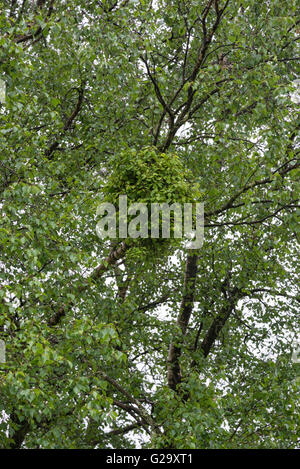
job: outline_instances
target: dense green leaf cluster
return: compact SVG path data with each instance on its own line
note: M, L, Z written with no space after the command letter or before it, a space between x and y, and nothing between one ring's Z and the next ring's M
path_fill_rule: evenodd
M184 166L183 162L178 155L170 152L166 153L162 153L151 147L147 147L139 151L133 149L129 149L115 156L112 166L110 175L103 189L104 196L104 200L112 203L117 206L120 195L126 195L129 203L141 202L150 206L151 203L161 203L165 202L169 204L178 203L180 204L196 202L199 198L200 194L192 180L192 175Z
M127 244L137 244L142 247L152 250L152 254L162 255L171 253L170 249L171 245L178 246L178 242L174 242L174 210L170 211L170 239L151 239L151 204L160 204L167 203L171 209L172 204L179 204L182 215L182 233L183 231L183 215L185 203L193 204L200 200L201 195L197 185L193 180L192 175L184 166L183 161L174 152L162 153L153 147L147 147L139 151L129 149L115 156L111 163L110 174L103 188L103 202L110 202L116 207L117 227L119 229L119 216L123 216L119 211L119 196L127 196L127 205L138 203L143 203L147 211L148 227L148 238L134 242L127 238ZM159 226L161 237L162 223L162 217L160 214ZM128 223L134 217L129 215Z

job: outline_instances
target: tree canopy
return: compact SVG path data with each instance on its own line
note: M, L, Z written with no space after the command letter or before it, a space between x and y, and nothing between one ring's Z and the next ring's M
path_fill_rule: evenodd
M297 72L299 57L299 11L296 0L36 0L0 0L0 208L0 338L5 343L6 359L0 365L0 448L9 448L297 448L299 444L299 368L291 356L299 328L299 161ZM204 245L197 250L171 243L160 251L155 244L129 243L126 239L102 240L96 235L97 209L102 200L128 190L132 199L166 195L176 202L186 195L188 183L191 199L205 203ZM131 182L132 174L147 174L142 186ZM156 160L153 172L146 168L148 155ZM181 183L183 173L191 176Z

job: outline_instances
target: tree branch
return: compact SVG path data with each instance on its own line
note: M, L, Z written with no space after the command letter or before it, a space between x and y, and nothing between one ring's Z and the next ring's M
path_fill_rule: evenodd
M184 291L181 303L180 312L177 320L177 324L181 330L183 338L185 335L192 311L194 303L194 299L197 270L197 264L198 258L196 254L187 256L184 284ZM168 384L171 389L176 390L177 385L181 382L182 377L180 368L179 359L181 355L181 347L172 342L169 347L168 362Z

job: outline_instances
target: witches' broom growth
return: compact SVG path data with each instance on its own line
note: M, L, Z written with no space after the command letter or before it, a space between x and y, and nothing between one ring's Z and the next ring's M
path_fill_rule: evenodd
M149 216L148 239L126 240L131 245L157 252L167 254L169 247L179 245L174 239L174 212L170 212L170 238L161 238L155 239L150 237L150 224L151 204L156 203L161 204L166 202L170 206L174 203L182 205L182 210L185 203L194 203L200 200L201 194L199 187L192 174L185 166L182 159L175 153L169 151L165 153L160 152L154 147L148 146L139 151L129 148L114 157L110 163L110 175L102 190L104 195L102 202L112 203L117 209L120 196L126 195L128 205L136 203L146 204ZM159 221L160 229L160 235L162 230L162 221L161 216ZM120 213L117 210L117 228ZM128 221L133 218L129 216Z

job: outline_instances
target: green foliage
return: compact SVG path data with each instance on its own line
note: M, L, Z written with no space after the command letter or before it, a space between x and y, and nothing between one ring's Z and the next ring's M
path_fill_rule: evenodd
M105 201L118 205L120 195L126 195L129 203L140 202L145 203L150 206L151 203L180 203L195 202L200 195L199 190L197 191L195 183L192 182L192 174L184 167L183 162L178 155L171 152L166 153L162 153L151 147L147 147L139 151L133 149L129 149L115 156L112 163L111 174L106 183L103 189Z
M197 183L193 182L192 174L185 168L182 160L174 152L162 153L153 147L147 147L139 151L132 149L120 152L110 163L110 174L103 188L104 196L102 202L112 203L117 209L117 230L119 226L119 196L127 195L127 204L142 203L147 207L149 221L147 230L150 234L150 225L151 203L180 204L182 208L184 203L195 203L201 196ZM144 255L149 256L149 251L158 256L170 254L170 247L178 247L178 243L174 239L174 213L170 212L170 239L143 239L133 240L127 239L128 244L146 248ZM134 217L128 216L128 223ZM143 257L142 250L138 254ZM160 232L162 222L160 217Z
M234 0L175 0L140 1L48 0L41 2L0 0L0 78L7 86L0 106L0 337L6 344L6 363L0 363L0 448L254 448L299 448L299 363L293 362L294 342L299 332L299 94L297 90L299 21L297 0ZM205 232L203 248L197 252L197 266L182 245L162 240L140 239L123 251L121 240L100 240L96 235L97 207L104 199L118 205L119 194L126 194L129 202L205 202Z

